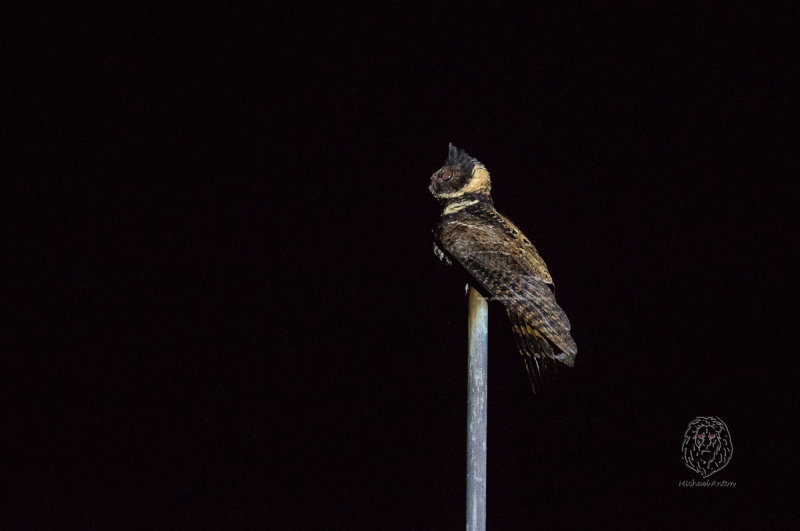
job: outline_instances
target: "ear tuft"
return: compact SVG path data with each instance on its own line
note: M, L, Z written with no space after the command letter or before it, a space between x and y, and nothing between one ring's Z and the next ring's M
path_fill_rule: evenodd
M458 154L458 148L451 143L449 143L449 149L448 160L452 161L457 159Z

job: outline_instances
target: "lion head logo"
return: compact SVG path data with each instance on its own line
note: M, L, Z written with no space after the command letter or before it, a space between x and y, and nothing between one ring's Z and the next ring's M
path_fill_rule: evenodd
M731 438L727 427L723 421L717 417L698 417L690 422L685 433L682 446L684 462L688 467L706 478L725 467L730 461L732 454L732 447Z

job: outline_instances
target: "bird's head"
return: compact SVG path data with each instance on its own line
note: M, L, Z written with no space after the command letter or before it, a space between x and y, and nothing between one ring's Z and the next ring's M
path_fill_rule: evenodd
M467 194L472 194L490 199L491 184L489 173L485 166L476 159L470 156L463 150L457 148L451 143L449 147L448 158L442 167L432 175L429 189L433 196L442 201L446 201L458 198Z

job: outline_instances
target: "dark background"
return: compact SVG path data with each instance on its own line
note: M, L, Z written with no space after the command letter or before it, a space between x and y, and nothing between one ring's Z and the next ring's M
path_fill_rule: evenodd
M6 523L63 528L176 528L451 529L463 527L465 482L466 304L463 279L433 257L431 230L440 211L426 187L451 141L485 163L492 174L495 205L525 231L548 263L579 348L577 364L548 396L533 398L502 307L491 304L488 526L493 529L774 526L788 521L796 495L796 456L782 440L793 433L795 353L789 290L797 236L789 208L797 198L792 72L797 66L793 13L766 13L757 8L557 7L499 12L491 8L313 7L237 4L223 7L97 8L89 13L20 11L7 40L24 52L8 73L15 89L9 107L25 111L16 140L26 171L10 185L21 216L6 214L13 234L9 283L26 348L10 348L9 431L13 442ZM731 430L734 452L730 465L710 478L737 482L733 488L678 488L678 480L701 479L681 462L680 446L687 423L698 415L719 415Z

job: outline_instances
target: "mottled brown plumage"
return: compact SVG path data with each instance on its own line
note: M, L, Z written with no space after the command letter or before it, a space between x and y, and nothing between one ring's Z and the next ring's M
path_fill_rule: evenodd
M534 246L510 220L496 211L492 202L490 176L484 165L451 144L447 161L431 178L430 192L443 204L443 212L434 232L435 239L434 248L435 254L448 263L455 259L485 291L505 305L517 345L523 357L534 393L543 388L556 371L557 361L573 367L577 348L570 334L570 322L555 300L552 280L546 266Z

